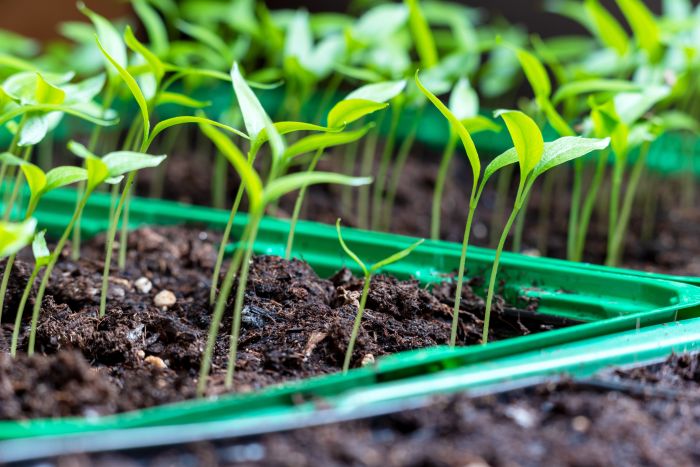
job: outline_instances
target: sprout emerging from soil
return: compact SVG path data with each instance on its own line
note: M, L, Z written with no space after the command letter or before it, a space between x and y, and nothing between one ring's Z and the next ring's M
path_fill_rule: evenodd
M369 267L347 246L342 237L340 225L342 220L337 218L336 227L339 243L343 249L359 266L363 272L364 282L358 310L356 316L344 360L342 374L346 374L349 370L355 343L360 329L361 321L365 307L371 283L372 275L380 269L384 267L397 262L405 258L416 248L423 243L423 239L419 240L408 247L376 263Z

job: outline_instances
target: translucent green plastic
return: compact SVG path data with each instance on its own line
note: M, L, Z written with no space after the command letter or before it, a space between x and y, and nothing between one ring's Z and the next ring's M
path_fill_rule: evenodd
M504 255L500 276L506 283L504 294L509 302L517 304L521 296L539 300L538 312L586 322L575 326L478 346L451 349L442 347L407 352L379 359L374 366L352 370L347 376L335 374L269 388L253 394L223 396L216 400L196 400L112 416L90 419L76 418L19 422L0 422L0 439L85 432L96 430L202 422L223 417L246 417L273 413L296 406L299 402L340 395L352 391L475 365L582 340L700 316L700 289L686 284L647 278L605 270L593 270L574 263L559 263L517 255ZM145 225L195 224L222 230L229 215L226 211L184 205L165 201L134 198L131 206L130 227ZM300 221L297 231L294 255L305 260L321 275L328 275L343 267L356 268L339 246L333 226ZM384 272L403 278L413 276L425 284L441 281L458 266L459 252L425 244L403 261L386 268ZM366 232L348 228L344 230L344 238L351 248L370 262L409 245L414 239L395 235ZM71 190L56 190L45 197L36 212L39 224L55 237L64 227L75 205L75 192ZM287 221L265 218L255 248L258 253L280 254L284 248L288 227ZM108 223L109 196L103 193L95 193L85 209L82 225L85 237L105 231ZM492 251L475 248L468 258L468 276L482 275L490 266L493 259ZM233 238L238 238L248 217L242 214L235 219ZM308 404L307 410L313 410L313 404Z

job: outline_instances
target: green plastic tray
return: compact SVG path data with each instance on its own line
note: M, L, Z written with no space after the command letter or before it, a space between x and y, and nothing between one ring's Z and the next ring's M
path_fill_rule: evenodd
M268 413L282 406L293 407L301 400L338 395L351 390L463 367L576 341L700 316L700 289L690 285L589 269L570 262L555 266L551 262L517 255L503 257L500 277L507 281L506 296L514 304L520 296L539 299L539 312L584 321L585 324L489 344L455 349L440 347L409 352L379 359L374 366L354 370L344 377L338 374L272 387L253 394L223 396L216 400L198 400L94 419L75 418L18 422L0 422L0 439L71 433L131 427L200 422L222 416L243 416ZM148 224L167 225L192 223L222 230L229 214L225 211L184 205L165 201L134 198L131 207L130 228ZM295 254L308 262L320 275L329 275L345 265L358 272L339 246L333 226L301 221L297 228ZM387 273L402 277L414 276L425 284L444 280L446 275L457 268L459 252L422 245L406 260L385 269ZM346 229L344 235L347 242L361 257L373 260L413 242L412 238ZM62 230L75 204L75 192L71 190L55 190L43 200L36 213L40 225L55 236ZM258 253L280 254L285 242L288 225L286 221L266 218L262 223L256 249ZM103 193L95 193L86 207L82 225L86 237L106 230L110 197ZM476 250L468 257L468 275L479 275L490 268L494 256L490 250ZM234 239L240 234L247 219L242 213L234 222Z
M180 444L202 440L226 439L355 419L423 406L430 402L426 398L432 395L466 390L476 394L537 383L552 375L567 374L574 377L589 377L609 366L627 366L661 360L674 352L697 352L700 348L700 319L692 319L668 324L658 325L524 353L426 376L349 391L338 396L325 398L322 409L314 408L312 401L294 406L285 404L264 411L254 411L243 415L221 411L218 417L193 424L121 429L95 433L50 435L35 439L19 439L0 442L0 462L27 461L66 453L93 452Z

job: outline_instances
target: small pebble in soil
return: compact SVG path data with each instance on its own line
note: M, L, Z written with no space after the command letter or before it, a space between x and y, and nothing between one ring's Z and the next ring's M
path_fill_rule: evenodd
M577 416L572 419L571 425L573 429L578 432L583 433L587 432L591 425L591 421L587 417L583 416Z
M140 293L147 294L152 288L152 284L150 280L145 277L141 277L135 281L134 285Z
M375 358L373 354L367 354L362 358L361 363L362 367L374 364L375 362Z
M160 358L156 356L147 356L144 360L144 362L154 367L159 369L163 369L167 368L167 366L164 361Z
M154 303L156 307L163 308L161 307L167 308L173 306L176 302L176 298L173 292L166 290L161 290L154 298Z

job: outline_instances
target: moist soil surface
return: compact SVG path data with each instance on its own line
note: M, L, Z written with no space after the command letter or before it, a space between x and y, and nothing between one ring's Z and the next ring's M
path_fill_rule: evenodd
M637 200L632 211L622 266L649 271L693 276L700 275L700 201L696 193L694 202L681 202L683 189L679 180L662 180L648 174L640 183ZM547 203L543 198L544 177L534 185L526 218L521 251L533 255L565 258L571 176L569 168L559 168L552 171L555 177ZM440 155L417 144L407 161L397 193L389 230L396 233L425 238L429 237L433 193ZM212 163L192 164L190 154L175 154L165 165L165 184L163 198L212 206ZM461 243L467 214L471 178L466 158L455 154L443 196L441 220L441 239ZM515 173L512 178L509 197L503 217L496 215L498 175L487 184L475 216L470 244L494 247L513 202L517 179ZM343 208L341 187L322 185L309 188L302 218L333 224L341 216L345 225L362 226L357 216L357 203L348 210ZM607 236L607 207L609 175L601 187L600 200L592 216L583 260L602 264L605 260ZM285 197L272 214L281 217L290 217L296 195ZM342 171L342 160L331 155L319 163L319 169ZM141 176L139 192L148 196L154 171L150 171ZM230 198L234 197L237 180L230 168L227 192ZM230 206L231 199L227 199L226 206ZM592 173L583 178L590 180Z
M32 265L19 257L14 268L7 295L0 336L0 419L104 415L194 398L201 355L212 315L208 299L219 234L192 227L144 228L131 233L125 270L111 272L106 317L98 318L99 299L105 242L101 236L85 243L79 262L69 260L66 247L49 283L39 319L34 357L25 355L33 297L25 310L20 337L20 352L15 360L8 353L17 305ZM356 312L363 282L344 269L328 279L319 278L309 265L299 260L286 261L272 256L256 256L252 262L236 363L235 391L255 391L267 385L340 371ZM444 344L449 341L454 283L446 282L429 291L414 280L401 281L382 275L374 277L351 365L355 367L386 354ZM491 322L492 341L551 329L554 325L535 313L536 303L521 314L497 298ZM470 345L480 343L484 304L467 285L463 294L458 345ZM216 343L208 393L212 395L225 392L223 381L228 357L232 306L230 302Z
M465 394L432 398L426 407L366 419L236 440L202 443L184 447L66 457L51 461L55 465L178 465L361 466L619 466L687 466L700 464L700 449L697 443L700 430L700 356L673 356L665 363L651 367L617 371L597 377L594 381L570 381L547 383L499 394L472 398ZM645 391L639 392L621 387L614 390L604 386L623 382L627 387L644 386Z

